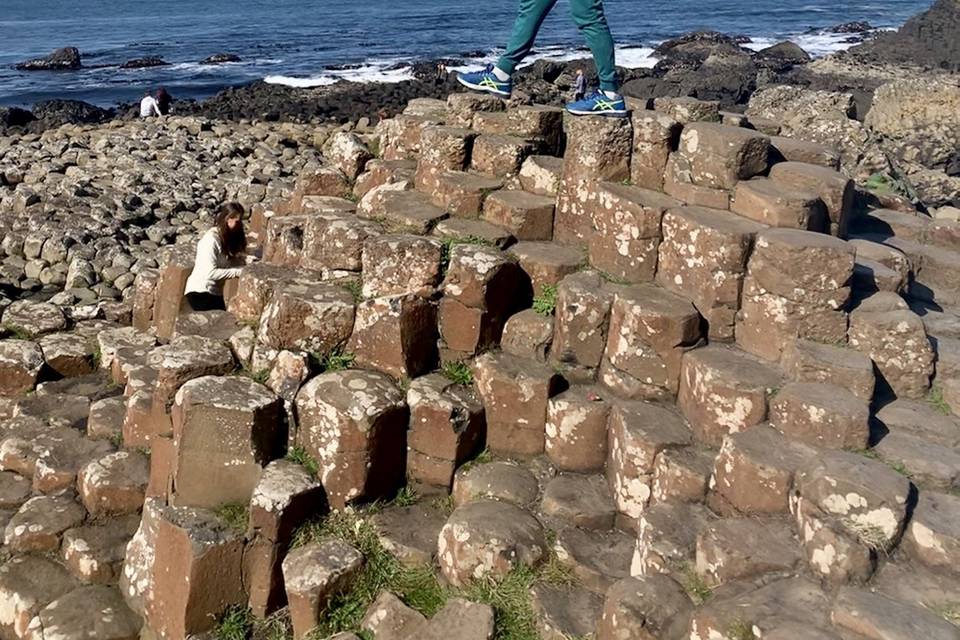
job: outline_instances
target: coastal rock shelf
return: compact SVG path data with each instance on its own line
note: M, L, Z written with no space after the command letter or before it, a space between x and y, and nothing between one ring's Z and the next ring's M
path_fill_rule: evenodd
M0 584L0 636L27 639L242 637L506 638L515 637L681 640L960 638L960 222L926 216L900 197L877 207L843 170L842 153L814 141L781 136L781 125L762 115L721 115L718 103L684 98L634 99L631 118L572 117L555 108L458 93L446 100L416 99L397 118L320 134L281 125L246 125L246 147L193 120L109 130L138 136L132 157L154 148L149 182L74 183L74 167L108 161L119 141L78 130L77 159L55 180L62 196L96 188L103 204L150 184L189 194L192 206L234 196L251 206L250 236L259 257L226 287L227 311L192 313L181 306L200 218L186 200L157 198L149 209L181 224L147 222L144 232L179 238L154 264L128 241L123 301L84 305L26 297L4 305L0 346L0 509L6 523ZM45 211L34 169L5 187L16 216L2 244L7 255L63 264L75 279L98 271L99 252L80 264L91 237L65 239L88 219L134 239L133 221L82 210L71 223ZM188 182L176 182L193 165L172 158L183 145L201 145L218 159ZM141 202L112 205L133 216L145 202Z

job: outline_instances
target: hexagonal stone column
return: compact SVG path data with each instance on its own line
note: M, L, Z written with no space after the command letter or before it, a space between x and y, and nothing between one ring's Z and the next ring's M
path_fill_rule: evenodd
M262 473L262 467L281 453L281 401L264 386L243 377L224 377L206 376L189 381L178 391L173 411L173 444L175 451L173 470L173 492L170 497L171 503L182 506L215 507L224 504L247 503Z
M403 392L384 374L359 369L324 373L314 378L300 389L295 402L300 422L297 442L319 463L319 474L331 505L337 509L360 499L372 499L385 496L403 480L408 411Z

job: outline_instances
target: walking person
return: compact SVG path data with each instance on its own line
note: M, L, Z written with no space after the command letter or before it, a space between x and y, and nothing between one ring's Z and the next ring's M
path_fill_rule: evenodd
M566 110L575 115L597 115L624 116L628 113L624 100L620 93L616 74L614 44L604 13L603 0L569 0L574 21L586 40L597 68L600 87L598 91L568 105ZM483 71L459 74L458 81L468 88L508 98L512 91L512 74L521 61L531 52L538 32L546 16L555 5L558 0L520 0L520 8L506 52L495 65L490 65Z
M575 82L574 97L574 102L582 101L585 97L586 93L586 79L582 69L577 69Z
M185 295L189 307L194 311L224 310L223 280L239 277L241 270L240 265L245 264L246 238L242 218L245 211L243 206L236 202L230 202L221 206L215 218L214 225L201 238L197 246L195 264L186 284Z

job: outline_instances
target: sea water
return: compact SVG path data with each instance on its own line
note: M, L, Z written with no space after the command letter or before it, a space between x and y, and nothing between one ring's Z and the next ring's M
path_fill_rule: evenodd
M0 105L28 106L38 101L55 98L78 99L105 106L137 100L145 91L163 85L176 97L205 98L224 88L260 79L293 86L320 86L341 80L394 82L411 77L410 62L450 56L464 61L456 68L475 67L495 60L507 40L518 2L511 0L162 0L153 3L128 0L0 0ZM755 49L789 38L817 57L850 46L849 34L828 33L828 26L861 19L879 28L894 28L929 4L915 0L802 0L794 3L781 0L605 0L605 10L617 44L618 64L629 67L653 66L652 47L665 39L698 28L750 36ZM535 52L530 58L572 59L588 55L569 15L568 0L560 0L542 28ZM45 55L63 46L75 46L82 52L84 69L70 72L21 72L11 68L17 61ZM126 60L155 55L172 64L163 67L123 70L117 67ZM223 52L237 54L242 62L211 66L199 64L207 56Z

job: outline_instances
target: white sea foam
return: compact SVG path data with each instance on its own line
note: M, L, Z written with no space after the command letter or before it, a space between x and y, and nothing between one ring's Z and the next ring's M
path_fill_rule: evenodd
M355 68L326 70L308 77L294 77L282 75L267 75L264 80L267 84L278 84L301 88L317 87L330 85L342 80L360 83L371 82L394 83L414 78L410 67L393 68L398 62L394 59L385 59L377 61L370 61Z

